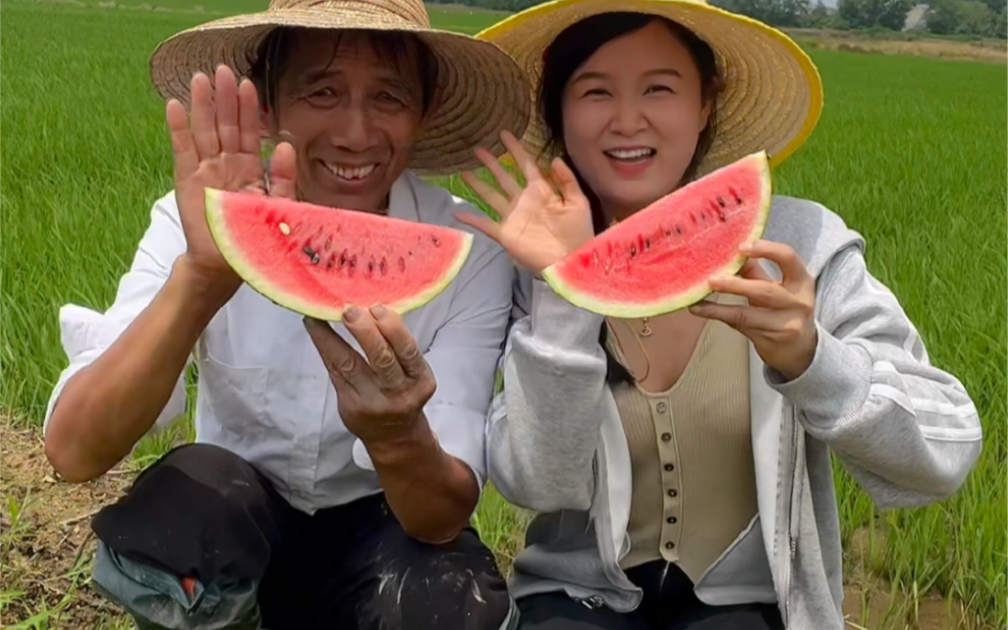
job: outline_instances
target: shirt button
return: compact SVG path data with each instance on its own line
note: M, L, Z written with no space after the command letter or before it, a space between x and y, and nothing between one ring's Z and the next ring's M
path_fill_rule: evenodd
M670 550L674 548L674 543L670 542L668 542L665 544L665 548Z
M657 409L659 413L665 413L667 410L667 404L663 402L659 402L657 406Z
M668 524L676 524L677 522L677 517L673 516L669 516L666 520Z
M669 489L668 491L668 495L671 497L676 497L678 493L676 489Z
M662 434L661 439L666 442L670 441L672 437L671 434L666 432Z
M673 471L674 469L674 465L670 463L668 463L664 465L664 469L667 471Z

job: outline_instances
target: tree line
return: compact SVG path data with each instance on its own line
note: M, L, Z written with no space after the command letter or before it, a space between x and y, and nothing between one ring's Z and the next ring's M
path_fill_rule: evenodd
M918 4L929 5L922 30L935 34L984 37L1005 39L1008 34L1008 19L1005 0L839 0L836 9L830 9L816 0L774 0L711 0L713 4L754 18L780 28L823 28L843 30L882 29L902 32L908 12ZM496 10L519 11L537 4L542 0L426 0L433 3L443 2Z

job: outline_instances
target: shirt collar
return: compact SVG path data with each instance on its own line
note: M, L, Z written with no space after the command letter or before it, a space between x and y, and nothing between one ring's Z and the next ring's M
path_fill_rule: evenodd
M412 180L414 176L410 171L406 170L397 178L390 189L388 215L390 217L416 222L420 222L419 206Z

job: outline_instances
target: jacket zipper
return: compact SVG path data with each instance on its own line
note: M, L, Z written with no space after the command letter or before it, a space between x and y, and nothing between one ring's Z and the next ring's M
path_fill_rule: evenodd
M794 406L790 406L790 411L792 422L791 440L788 444L790 459L790 466L787 471L787 510L784 512L787 526L785 530L788 541L788 548L786 552L786 558L782 573L783 577L782 584L783 600L781 605L784 626L788 628L790 609L791 586L794 556L796 552L797 539L792 530L794 523L793 514L796 472L798 467L798 451L797 447L799 426Z

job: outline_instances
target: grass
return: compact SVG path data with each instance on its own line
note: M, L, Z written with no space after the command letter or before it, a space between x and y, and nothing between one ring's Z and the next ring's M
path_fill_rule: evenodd
M774 175L777 192L814 198L836 211L867 238L869 269L895 292L926 341L933 362L957 374L974 398L986 428L983 456L961 491L945 503L881 515L839 466L836 471L845 549L867 530L874 550L848 565L848 574L864 569L887 578L903 593L920 594L933 588L978 614L987 628L1008 625L1006 605L1006 303L1006 118L1004 66L810 49L825 79L826 105L821 124L809 143ZM0 302L0 362L2 369L1 409L29 423L40 423L52 382L64 365L57 318L58 307L69 302L104 310L114 298L117 277L128 267L137 241L148 223L151 202L170 188L170 156L160 104L146 78L146 59L155 45L173 32L208 19L182 0L158 0L159 11L135 1L115 10L84 2L38 3L9 0L0 5L5 48L0 67L4 87L2 163L0 273L5 281ZM481 531L505 562L516 550L524 518L489 490L476 518ZM430 7L435 24L472 33L498 18L493 15ZM246 0L206 0L202 13L225 13L262 7ZM170 437L140 446L132 465L141 466L169 445ZM0 609L12 605L17 593L0 593ZM456 177L443 183L460 194L469 195ZM898 611L903 620L913 616L914 601ZM173 436L187 438L189 428L181 427Z

